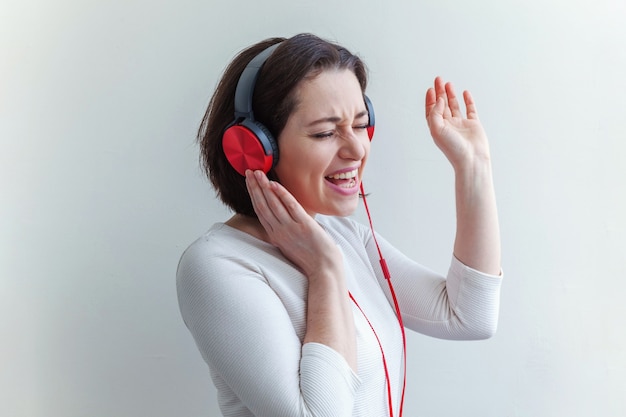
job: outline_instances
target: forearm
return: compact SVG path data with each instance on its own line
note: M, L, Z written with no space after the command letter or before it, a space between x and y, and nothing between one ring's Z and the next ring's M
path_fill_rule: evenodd
M456 210L457 214L457 227L454 248L454 255L464 264L479 271L490 274L499 275L501 268L501 253L499 228L495 194L490 161L486 158L477 161L473 161L455 169Z
M350 302L342 271L318 271L313 275L309 277L307 319L307 328L304 343L313 342L323 344L333 349L343 356L355 373L357 369L357 359L356 338Z

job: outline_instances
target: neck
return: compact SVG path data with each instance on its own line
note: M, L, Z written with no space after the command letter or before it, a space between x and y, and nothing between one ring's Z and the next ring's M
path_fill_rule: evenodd
M269 237L266 231L258 219L258 218L250 216L246 216L241 214L236 214L224 223L229 226L251 235L257 238L266 242L270 243Z

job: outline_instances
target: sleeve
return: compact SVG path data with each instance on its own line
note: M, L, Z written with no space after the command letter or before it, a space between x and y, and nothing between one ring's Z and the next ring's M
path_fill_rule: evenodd
M377 239L387 263L391 276L391 281L399 303L405 327L423 334L434 337L453 340L477 340L489 338L495 334L498 322L500 292L502 277L485 274L468 267L453 257L446 277L434 272L407 257L377 234ZM391 295L386 280L383 276L379 263L379 257L374 240L368 229L368 237L366 241L366 250L376 272L379 283L392 304Z
M228 393L220 392L220 405L224 410L230 400L239 403L231 407L246 407L253 415L261 417L329 416L347 416L352 414L355 392L361 382L340 354L326 346L312 343L302 345L283 303L252 264L248 266L239 260L225 257L207 257L204 253L189 249L182 256L177 273L177 288L181 314L214 378L219 378L222 386L228 388Z

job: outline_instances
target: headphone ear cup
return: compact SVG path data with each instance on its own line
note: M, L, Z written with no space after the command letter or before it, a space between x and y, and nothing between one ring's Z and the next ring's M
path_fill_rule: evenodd
M375 129L375 126L372 125L368 125L367 127L367 131L370 142L373 138Z
M364 95L364 100L368 113L368 118L369 116L367 130L370 141L371 141L374 135L375 127L375 115L373 105L371 101L367 96L368 95Z
M230 164L239 174L244 175L246 170L261 170L266 173L277 164L278 156L278 147L273 137L267 128L262 124L247 118L239 123L230 126L225 130L222 140L222 144L225 155Z

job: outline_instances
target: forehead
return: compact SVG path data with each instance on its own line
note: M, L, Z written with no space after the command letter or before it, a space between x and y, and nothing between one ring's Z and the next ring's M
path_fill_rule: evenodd
M295 91L296 105L295 111L306 109L311 110L311 107L343 107L347 106L352 107L364 107L363 98L363 93L359 82L355 74L351 71L347 69L333 70L323 71L312 77L304 79L298 86Z

